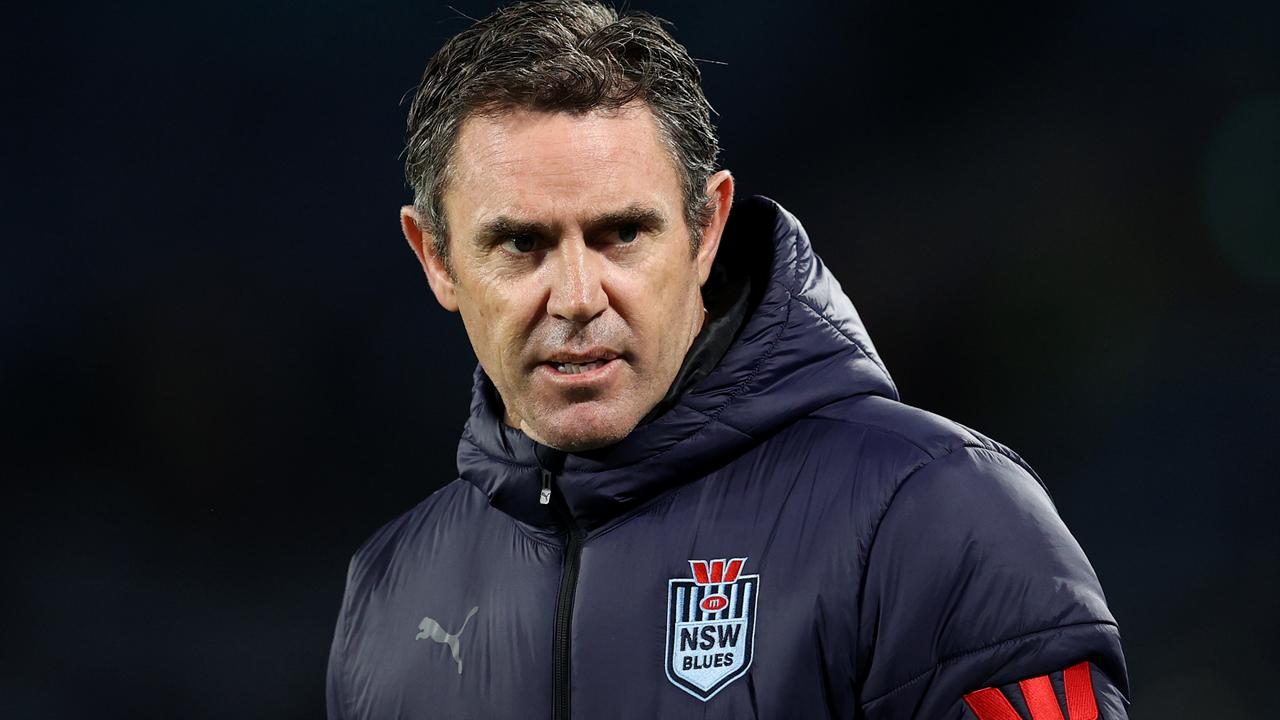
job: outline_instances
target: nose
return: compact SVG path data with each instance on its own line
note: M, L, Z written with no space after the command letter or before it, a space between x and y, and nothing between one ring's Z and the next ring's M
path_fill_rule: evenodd
M608 307L608 298L603 286L602 269L598 255L580 238L562 238L557 247L549 276L550 290L547 305L548 314L575 323L586 323L601 313Z

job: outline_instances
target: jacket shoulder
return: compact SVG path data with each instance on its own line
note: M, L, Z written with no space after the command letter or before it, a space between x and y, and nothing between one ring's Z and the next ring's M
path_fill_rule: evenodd
M860 688L867 718L957 717L963 695L978 688L1045 674L1088 660L1121 689L1128 687L1116 624L1088 559L1058 514L1039 477L1013 450L981 433L945 417L883 397L865 396L843 400L811 413L808 420L823 426L824 444L853 449L855 513L858 518L862 644L857 652L865 671Z
M915 457L921 465L945 456L964 448L984 449L1003 456L1020 466L1043 486L1043 482L1025 460L1009 447L965 425L932 412L881 396L864 395L854 397L826 406L811 414L810 418L855 426L885 436L888 446L897 445L899 454L908 457Z
M474 486L460 479L455 479L423 500L414 507L383 526L361 545L351 558L347 582L348 593L360 588L368 589L380 584L400 553L401 548L409 544L425 530L438 525L438 517L458 516L450 509L459 509L479 495Z

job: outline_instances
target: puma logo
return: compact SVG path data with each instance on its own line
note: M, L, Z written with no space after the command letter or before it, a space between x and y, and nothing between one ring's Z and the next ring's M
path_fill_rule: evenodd
M454 659L458 666L458 673L462 674L462 661L460 653L459 639L467 624L478 610L478 606L472 608L467 615L460 629L455 633L451 634L445 631L441 624L430 617L424 617L419 625L420 632L415 636L415 640L428 639L448 646Z

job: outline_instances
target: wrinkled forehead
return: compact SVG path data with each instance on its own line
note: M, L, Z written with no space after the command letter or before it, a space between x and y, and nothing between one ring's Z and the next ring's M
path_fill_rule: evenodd
M621 207L639 205L660 207L677 217L682 194L674 159L652 112L642 103L615 109L596 109L581 113L553 112L519 109L471 114L461 125L451 161L443 201L450 228L462 232L496 215L536 220L596 215Z

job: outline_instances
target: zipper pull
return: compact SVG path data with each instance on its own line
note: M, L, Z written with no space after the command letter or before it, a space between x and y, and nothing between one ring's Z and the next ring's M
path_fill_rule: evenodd
M541 490L539 499L539 503L543 505L549 505L551 498L551 483L552 473L544 468L541 472Z

